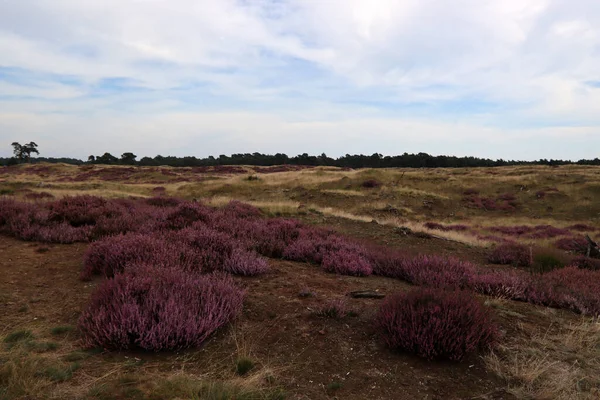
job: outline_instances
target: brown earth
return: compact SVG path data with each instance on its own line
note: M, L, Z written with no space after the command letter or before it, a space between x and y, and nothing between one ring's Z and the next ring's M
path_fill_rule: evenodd
M167 376L181 370L198 377L209 375L222 379L232 378L234 362L241 354L257 362L256 370L272 371L271 383L283 388L289 399L508 399L514 397L505 391L506 383L487 370L481 357L474 356L461 362L429 362L410 355L391 352L383 344L372 326L374 315L381 300L347 298L348 305L357 314L339 319L320 318L313 311L329 300L346 296L349 291L369 289L388 294L409 289L409 285L401 281L374 276L363 278L340 276L325 273L315 266L299 263L271 260L272 271L262 277L236 279L249 290L243 314L233 326L219 332L200 349L171 354L125 353L102 353L93 355L81 362L82 368L67 382L54 384L68 398L85 398L90 387L109 380L111 375L123 368L135 376L135 384L143 391L150 387L147 376ZM53 326L76 325L78 316L97 282L81 282L78 277L87 244L64 245L29 243L0 235L0 305L1 335L21 329L30 329L39 337L52 337L48 332ZM483 251L452 242L398 236L390 227L333 218L320 221L355 236L415 252L448 254L482 263ZM506 335L521 335L529 329L548 329L559 314L566 321L574 320L574 315L560 311L549 314L542 308L515 302L506 302L498 311L498 321ZM59 351L77 350L79 346L76 333L61 338ZM299 294L304 288L314 292L314 297L300 299Z

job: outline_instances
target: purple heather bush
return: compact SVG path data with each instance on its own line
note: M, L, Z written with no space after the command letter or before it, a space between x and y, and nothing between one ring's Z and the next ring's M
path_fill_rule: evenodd
M339 250L333 251L324 254L321 265L326 272L334 273L342 275L363 276L371 275L373 271L372 265L360 253L346 249Z
M109 237L91 244L84 256L84 267L80 278L86 280L95 275L101 275L107 277L112 277L129 269L132 265L150 263L161 267L176 268L188 271L201 272L202 264L200 252L185 243L178 243L167 241L162 235L152 234L128 233L128 234Z
M373 274L398 279L404 279L405 276L404 271L404 260L410 257L403 252L386 246L370 245L366 251L366 256L370 262L373 268Z
M503 243L496 246L491 252L488 257L488 261L495 264L521 266L531 266L532 260L530 249L526 246L516 243Z
M588 243L584 236L578 236L576 237L567 237L559 239L553 244L555 248L563 250L578 254L585 254L588 247Z
M582 232L592 232L596 230L596 228L590 225L579 223L581 224L575 224L567 227L567 229Z
M436 289L417 289L406 293L401 293L388 297L381 306L376 318L376 323L387 345L394 350L409 352L428 359L443 358L453 360L461 360L467 354L494 346L498 336L498 329L487 309L468 292L459 291L455 292Z
M421 286L440 288L451 288L460 289L468 287L477 270L475 265L455 258L432 255L421 255L405 259L402 265L405 280L413 284Z
M148 205L159 207L175 207L181 204L182 200L172 197L168 197L159 196L155 197L152 197L145 200Z
M535 304L539 304L554 307L568 309L582 314L586 314L596 316L600 315L600 271L592 271L584 269L580 269L574 266L557 269L542 275L533 282L527 294L527 301Z
M163 225L167 229L177 230L185 228L193 224L198 221L201 221L208 224L214 216L214 210L202 204L193 202L184 202L171 210L166 216Z
M215 331L235 318L241 311L245 292L236 286L232 280L224 276L210 275L198 276L175 269L138 266L129 271L102 282L92 295L90 303L81 315L78 324L85 347L99 347L115 350L129 350L138 348L155 351L164 350L173 350L199 346Z
M513 271L496 271L494 272L484 273L474 276L471 285L472 290L478 293L494 297L515 300L526 300L526 294L530 287L531 283L531 279L530 275L523 272Z
M574 257L570 264L579 268L597 271L600 270L600 259L592 258L588 257L584 255L581 255Z

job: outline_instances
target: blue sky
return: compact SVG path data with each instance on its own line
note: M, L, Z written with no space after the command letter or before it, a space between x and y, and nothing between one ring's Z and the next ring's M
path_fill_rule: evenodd
M511 159L563 158L572 159L600 157L600 2L593 0L106 0L0 0L0 156L11 155L10 142L37 142L42 155L86 158L90 154L134 152L140 156L169 155L205 156L243 152L325 153L329 155L419 152Z

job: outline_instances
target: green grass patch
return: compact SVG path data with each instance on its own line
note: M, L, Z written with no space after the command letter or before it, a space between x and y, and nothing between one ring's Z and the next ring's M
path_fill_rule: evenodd
M21 330L10 333L6 336L3 341L8 344L12 344L26 340L32 339L34 337L33 334L30 330Z
M59 335L65 335L70 333L74 331L76 329L72 326L67 325L63 326L58 326L51 329L51 333L54 335L58 336Z
M75 362L70 364L66 366L57 366L49 367L44 370L42 375L54 382L63 382L71 379L74 372L78 370L80 367L79 363Z
M241 357L243 358L239 358L236 362L236 371L238 375L242 376L246 374L254 368L254 362L250 359L246 357Z

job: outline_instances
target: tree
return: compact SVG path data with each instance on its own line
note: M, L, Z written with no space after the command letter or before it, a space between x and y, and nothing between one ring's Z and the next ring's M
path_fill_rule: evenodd
M38 145L34 142L32 142L22 145L16 141L11 144L13 147L13 152L16 158L21 162L24 160L30 161L31 153L39 154L39 151L37 149Z
M96 161L96 157L94 155L90 155L88 158L88 163L94 163Z
M121 163L129 165L134 165L136 161L136 155L130 152L126 152L121 155L121 160L120 158Z
M119 160L118 158L107 152L100 156L96 157L96 162L99 164L116 164Z

